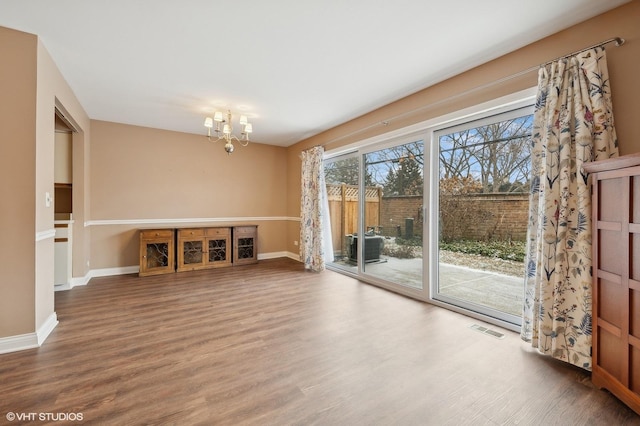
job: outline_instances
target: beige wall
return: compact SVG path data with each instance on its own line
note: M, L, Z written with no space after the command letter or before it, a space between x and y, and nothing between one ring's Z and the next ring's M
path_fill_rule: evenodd
M36 82L37 40L35 36L0 27L0 55L2 62L0 69L0 142L1 149L0 162L0 197L2 204L0 211L0 258L3 266L0 270L0 337L30 333L35 331L35 236L36 230L35 185L36 130L34 125L36 113Z
M246 147L237 145L233 154L227 156L222 142L210 143L204 134L198 135L92 120L91 183L92 235L91 256L93 269L133 266L138 265L138 229L160 227L223 226L231 224L251 223L259 225L259 254L284 252L286 243L286 174L287 165L285 148L253 143Z
M56 102L67 106L80 124L88 125L88 118L46 51L36 36L0 27L0 55L4 64L0 68L0 121L2 153L0 157L0 197L3 201L0 217L3 238L0 244L0 255L3 260L3 267L0 273L0 338L37 332L54 313L53 238L47 237L53 229L54 209L45 205L45 193L54 194L54 114Z
M323 145L327 151L374 136L379 135L525 89L536 86L538 74L534 71L499 84L493 83L511 75L616 36L624 38L627 42L620 48L609 45L607 51L615 118L621 153L628 154L640 151L640 127L636 124L640 113L640 81L638 77L640 65L640 1L634 1L596 17L464 73L433 86L292 146L288 150L289 173L287 183L288 199L287 204L288 216L299 217L300 177L300 161L298 157L301 150L317 145ZM299 223L290 222L288 228L287 249L292 252L298 249L292 244L299 236ZM389 126L382 126L382 121L390 120Z

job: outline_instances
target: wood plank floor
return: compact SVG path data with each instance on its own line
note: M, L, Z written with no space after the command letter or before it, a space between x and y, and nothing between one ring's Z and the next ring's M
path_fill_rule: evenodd
M300 263L287 259L274 259L247 266L140 278L134 275L93 279L87 286L56 294L56 310L60 323L41 348L0 355L0 424L7 424L5 413L82 413L84 423L123 425L139 424L374 425L609 425L640 424L640 418L606 391L593 388L587 372L539 355L513 333L503 330L505 339L497 339L469 328L479 321L385 291L331 271L316 274L304 271Z

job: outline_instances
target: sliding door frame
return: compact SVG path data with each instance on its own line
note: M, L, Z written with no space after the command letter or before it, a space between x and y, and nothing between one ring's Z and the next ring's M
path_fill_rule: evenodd
M533 104L528 103L522 106L513 106L504 111L493 111L489 113L479 114L475 117L470 117L458 123L451 123L450 125L434 128L432 133L433 137L431 147L432 186L430 190L432 195L432 210L434 219L431 223L435 229L431 232L438 237L430 242L434 253L431 264L431 270L435 276L431 281L430 297L432 300L455 306L488 317L494 318L504 323L511 324L519 329L521 325L521 317L480 304L468 299L460 299L440 293L440 280L439 273L440 269L439 254L439 237L441 233L439 228L440 220L440 190L439 183L440 161L440 136L480 127L498 122L533 115ZM524 267L522 279L524 284Z
M384 279L367 272L362 261L365 244L358 245L359 275L366 280L398 293L404 294L422 300L429 300L428 275L425 273L429 257L429 233L427 207L427 188L429 187L430 175L427 168L429 133L423 129L412 133L390 138L377 144L372 144L359 150L360 158L360 184L360 236L365 234L365 203L363 202L365 194L364 176L365 172L365 156L374 152L404 145L421 140L423 144L423 199L421 208L423 233L422 238L422 273L421 288L417 288Z

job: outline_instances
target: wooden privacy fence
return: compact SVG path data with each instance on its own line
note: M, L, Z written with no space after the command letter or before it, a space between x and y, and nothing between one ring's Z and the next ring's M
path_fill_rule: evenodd
M351 234L358 232L358 200L359 194L357 185L337 184L327 184L327 191L329 208L331 220L331 228L334 252L337 253L345 253L345 236ZM376 187L365 187L365 229L376 228L380 226L380 213L382 193L382 188Z

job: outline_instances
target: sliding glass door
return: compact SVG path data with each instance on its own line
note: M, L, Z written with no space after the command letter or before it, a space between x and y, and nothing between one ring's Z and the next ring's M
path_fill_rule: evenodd
M437 196L437 278L432 289L434 299L515 324L519 324L522 310L524 267L523 263L525 246L529 191L530 146L532 119L532 108L528 107L462 124L435 132L433 139L437 149L438 178L434 192Z
M334 254L334 261L330 266L388 285L418 291L423 290L424 158L424 143L422 138L411 138L374 149L366 150L325 160L325 176L328 195Z
M368 140L349 153L325 157L325 168L335 260L329 266L349 273L367 282L422 300L428 301L512 328L520 325L523 299L524 259L530 183L530 145L535 87L460 113L447 116Z
M398 285L419 289L423 289L423 233L424 143L422 139L416 139L363 153L364 177L364 204L362 212L364 226L363 235L354 240L356 245L364 245L361 251L362 271L366 275Z

